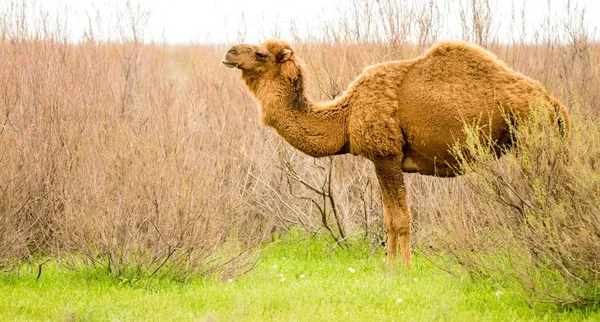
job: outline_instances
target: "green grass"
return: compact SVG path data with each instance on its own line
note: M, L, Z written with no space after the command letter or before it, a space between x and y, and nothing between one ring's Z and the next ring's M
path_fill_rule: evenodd
M196 278L184 283L162 278L144 278L133 280L110 277L102 270L65 271L54 265L46 266L40 279L36 280L36 271L27 269L18 277L13 274L0 274L0 319L9 321L20 320L149 320L288 321L405 321L461 320L466 321L548 320L600 320L600 312L566 310L550 305L528 306L517 289L482 281L473 281L467 276L448 275L416 253L413 268L392 274L386 271L381 253L372 254L365 245L356 245L346 250L338 248L330 253L328 243L321 238L301 239L296 235L270 247L255 270L244 276L232 281Z

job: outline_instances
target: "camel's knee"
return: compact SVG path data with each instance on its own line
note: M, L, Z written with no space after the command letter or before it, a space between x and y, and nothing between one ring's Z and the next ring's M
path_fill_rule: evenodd
M393 229L392 221L392 217L384 208L384 212L383 221L384 227L387 232L391 232Z
M398 212L396 216L384 216L384 226L388 234L394 234L399 236L410 235L411 229L411 218L410 214L403 212Z
M398 193L392 194L384 194L383 203L384 201L384 226L387 232L396 235L396 236L410 234L411 218L406 200L406 196L403 192L403 190L399 190Z
M410 214L406 213L403 213L402 215L397 218L394 218L391 223L392 228L391 228L398 236L410 235L411 229L411 218Z

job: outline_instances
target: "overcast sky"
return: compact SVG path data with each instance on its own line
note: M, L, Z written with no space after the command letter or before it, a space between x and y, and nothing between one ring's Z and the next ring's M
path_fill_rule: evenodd
M134 7L138 5L141 10L149 13L144 37L146 40L163 41L170 43L230 43L235 41L258 42L275 35L284 38L290 37L290 28L294 25L301 33L307 30L314 32L320 30L323 23L336 21L343 9L351 1L337 0L298 0L294 1L264 0L241 1L237 0L132 0ZM99 30L114 30L116 22L109 17L114 17L119 7L123 10L125 0L27 0L49 12L59 12L66 17L71 39L80 40L90 18L94 19L98 13L101 18ZM528 21L532 25L539 24L546 14L552 15L563 10L568 0L550 0L551 13L548 13L548 0L492 0L497 8L494 14L496 19L507 19L513 5L519 10L526 2L525 11ZM599 39L600 35L600 0L569 0L587 11L586 28ZM449 27L451 35L446 37L460 36L460 26ZM1 0L0 8L13 0ZM449 13L449 21L459 19L454 12L454 17ZM503 23L503 28L507 28L509 24ZM507 31L498 30L501 35Z

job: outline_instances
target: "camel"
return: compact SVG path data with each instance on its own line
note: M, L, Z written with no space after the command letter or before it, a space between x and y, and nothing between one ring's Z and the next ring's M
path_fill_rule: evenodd
M238 44L231 47L221 61L227 67L240 69L243 81L260 106L262 124L275 129L290 145L315 158L349 153L362 156L373 162L382 193L384 224L387 235L387 263L392 266L396 263L399 243L402 261L407 268L411 263L411 216L408 209L403 172L442 177L451 177L462 174L457 170L458 162L450 148L466 141L464 125L478 122L487 126L486 133L500 146L510 146L514 139L508 124L529 114L532 106L545 106L560 129L569 130L568 112L555 98L551 97L540 83L511 69L490 52L476 45L465 42L443 42L436 45L423 55L414 59L385 62L367 67L356 78L342 95L330 101L314 103L305 95L305 72L301 61L290 44L281 40L269 40L261 44ZM498 149L500 155L507 149Z

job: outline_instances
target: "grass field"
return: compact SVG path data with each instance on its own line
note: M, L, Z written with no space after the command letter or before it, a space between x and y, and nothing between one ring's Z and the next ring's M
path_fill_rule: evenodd
M296 235L267 248L257 268L236 280L224 280L195 278L185 282L169 280L164 278L143 278L130 280L125 277L111 278L103 270L65 271L52 264L45 267L40 278L36 280L37 270L24 268L21 276L3 275L0 279L0 319L8 321L22 320L128 320L261 321L367 321L402 320L415 321L458 320L469 321L552 320L600 320L600 312L564 310L552 305L529 305L521 298L519 290L508 285L497 285L484 281L474 281L467 276L449 275L418 254L413 268L392 274L387 272L383 262L384 255L360 244L346 249L337 248L331 253L329 243L322 238L303 239Z

